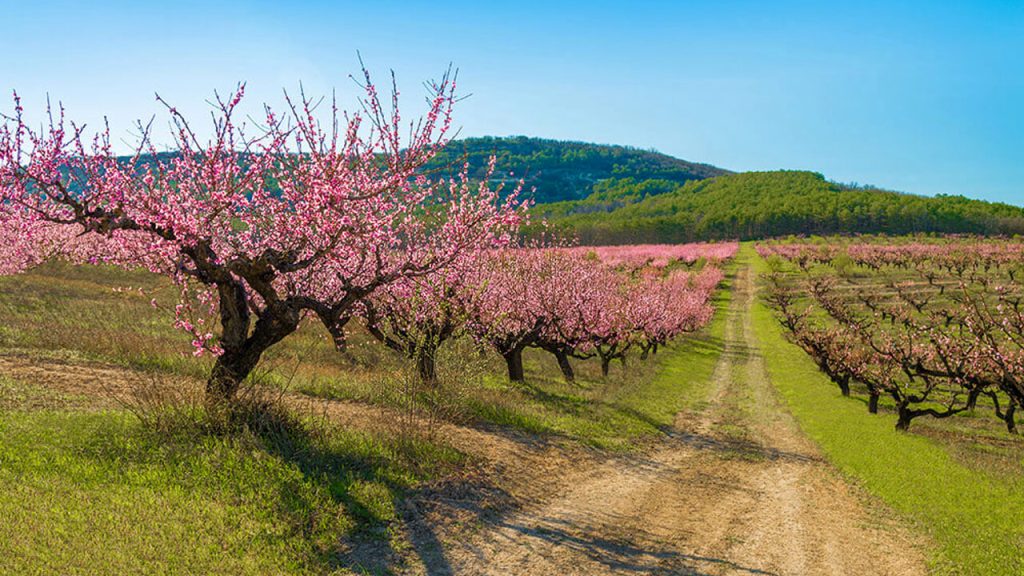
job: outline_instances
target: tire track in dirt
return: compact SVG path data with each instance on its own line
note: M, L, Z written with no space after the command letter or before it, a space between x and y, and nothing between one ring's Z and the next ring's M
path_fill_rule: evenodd
M741 262L727 316L724 350L715 371L707 408L697 417L679 415L671 438L646 457L614 458L575 475L558 492L493 523L470 540L451 545L445 566L426 569L429 574L801 574L925 574L922 542L901 527L881 520L885 515L867 507L864 496L845 483L781 407L768 380L749 316L756 292L752 271Z

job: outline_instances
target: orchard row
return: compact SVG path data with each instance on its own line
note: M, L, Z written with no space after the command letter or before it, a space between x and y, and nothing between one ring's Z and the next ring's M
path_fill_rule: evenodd
M966 239L951 239L939 242L798 244L768 243L757 247L762 256L769 258L768 299L792 339L813 358L821 370L849 396L852 383L867 392L869 412L877 412L880 398L891 399L898 416L896 427L905 431L918 416L944 418L975 408L980 399L986 399L1011 432L1016 430L1015 411L1024 398L1024 245L1010 241Z
M724 276L719 268L707 266L698 272L618 269L565 249L504 249L478 255L478 260L463 259L445 270L413 279L398 280L376 291L356 306L371 334L391 348L415 360L421 377L430 383L435 377L433 361L438 345L463 332L496 351L506 361L510 381L523 380L522 352L530 346L553 354L567 382L575 379L570 359L599 358L605 376L613 359L625 362L627 352L636 348L643 358L678 336L698 330L712 318L711 297Z

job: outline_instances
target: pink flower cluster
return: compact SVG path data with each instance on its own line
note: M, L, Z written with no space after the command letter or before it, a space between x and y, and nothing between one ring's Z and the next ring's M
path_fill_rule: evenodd
M282 113L266 105L258 126L239 118L245 87L215 99L210 130L201 132L175 108L163 102L173 144L170 154L158 150L149 125L140 125L141 139L133 155L126 158L114 154L108 129L92 135L65 117L64 108L48 109L50 121L40 129L28 126L17 94L13 111L0 126L0 274L16 273L55 255L77 263L104 263L149 270L172 279L181 292L171 321L190 335L196 356L209 352L217 356L207 384L208 398L228 401L267 350L295 331L304 318L317 318L341 346L346 322L361 313L372 331L388 345L426 362L416 351L436 345L463 327L507 358L513 380L522 375L520 352L528 345L549 350L560 358L600 356L605 366L635 345L646 352L706 323L711 315L710 298L722 275L713 265L735 255L736 243L580 248L509 248L526 213L517 189L507 193L491 186L494 158L485 177L470 182L466 165L455 178L434 178L424 168L448 141L456 98L454 74L429 85L427 114L411 123L401 121L395 87L387 104L366 73L357 113L343 113L332 100L327 121L315 112L320 99L287 97ZM710 264L695 272L663 269L677 262L692 265L700 260Z

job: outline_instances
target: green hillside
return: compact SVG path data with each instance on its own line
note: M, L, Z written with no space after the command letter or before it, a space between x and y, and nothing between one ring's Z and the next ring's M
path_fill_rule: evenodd
M595 190L593 186L609 178L633 178L639 181L655 179L673 183L665 191L686 182L722 175L730 172L710 165L688 162L664 154L626 147L515 136L468 138L451 142L432 163L432 168L444 172L460 168L464 162L469 162L471 177L478 179L484 177L489 158L494 154L497 158L497 177L511 183L525 177L526 190L536 189L529 196L539 203L586 199Z
M583 200L536 206L534 215L546 218L556 229L575 234L585 243L676 242L732 238L749 239L794 234L879 233L897 234L916 233L957 233L1012 234L1024 233L1024 208L954 196L926 197L874 189L853 188L827 181L821 174L801 171L776 171L730 174L678 186L664 181L614 180L600 183L591 196Z

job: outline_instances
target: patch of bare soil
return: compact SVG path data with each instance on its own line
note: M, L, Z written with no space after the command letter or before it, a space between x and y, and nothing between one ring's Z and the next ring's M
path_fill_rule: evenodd
M25 408L57 408L102 409L120 407L136 390L146 388L154 381L151 376L97 363L90 363L75 359L64 359L57 357L42 357L24 352L0 353L0 374L33 390L42 391L31 405Z

